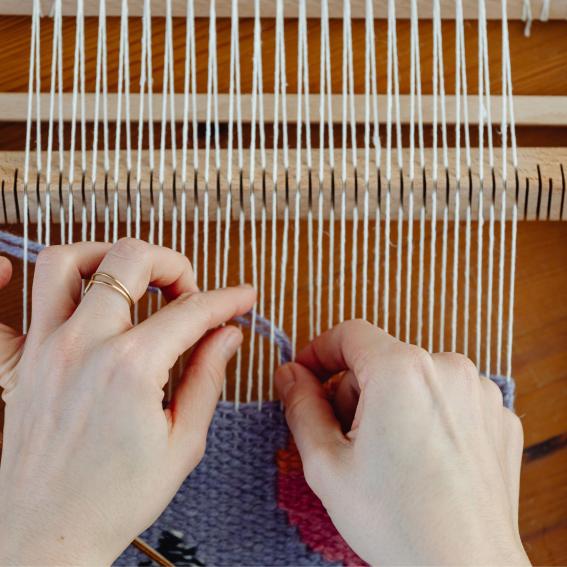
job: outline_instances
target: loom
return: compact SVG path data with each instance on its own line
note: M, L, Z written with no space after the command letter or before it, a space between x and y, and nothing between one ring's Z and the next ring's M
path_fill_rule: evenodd
M41 246L97 239L112 241L127 235L177 249L189 257L203 290L248 281L259 290L257 307L243 322L246 340L232 367L212 428L206 457L146 538L163 551L172 540L179 547L169 560L185 562L192 547L206 564L359 564L305 484L275 393L273 378L277 365L313 336L347 318L369 319L400 339L434 351L463 352L502 387L506 404L512 405L515 272L519 221L565 219L565 149L519 144L522 129L566 125L566 97L514 95L509 20L524 20L528 36L532 19L567 19L566 3L493 0L277 1L128 0L7 0L0 13L30 15L29 61L17 62L17 71L27 78L28 94L0 93L0 111L26 133L20 151L2 153L1 251L22 258L21 324L25 333L30 319L29 300L33 262ZM135 320L149 316L162 302L155 293L135 307ZM133 548L118 563L138 561ZM516 33L513 41L530 42Z

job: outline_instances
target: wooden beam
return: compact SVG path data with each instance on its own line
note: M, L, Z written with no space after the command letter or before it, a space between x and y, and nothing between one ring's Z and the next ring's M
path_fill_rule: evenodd
M0 7L0 14L21 15L28 15L32 13L33 0L2 0ZM567 1L550 2L549 19L567 19ZM502 0L486 0L486 14L489 19L500 19L502 14ZM523 19L523 1L508 2L508 18L513 19ZM440 0L442 18L455 18L455 0ZM260 10L263 17L275 17L276 4L274 0L260 0ZM196 17L208 17L211 3L207 0L195 0L194 7ZM396 0L396 14L398 18L410 18L410 0ZM254 17L254 3L247 0L239 0L239 13L241 17ZM329 0L329 13L332 18L341 18L343 13L343 0ZM351 0L351 13L354 18L363 18L365 13L365 0ZM231 1L221 0L216 3L217 17L231 17ZM430 18L432 11L432 0L417 0L420 17ZM464 2L463 9L465 19L477 19L477 2ZM286 0L284 7L286 17L298 17L298 0ZM186 16L186 0L172 0L172 12L174 16ZM120 15L122 0L107 0L107 15L112 16ZM320 0L311 0L306 3L308 17L320 17ZM143 2L136 0L129 0L129 15L140 16L143 10ZM63 0L63 15L76 15L76 0ZM152 11L155 16L165 16L165 0L153 0ZM376 18L387 18L387 2L377 2L374 8ZM85 15L90 16L98 15L98 2L88 0L85 4ZM543 0L531 0L533 18L538 18L542 10ZM41 0L43 15L50 15L53 4L53 0Z
M521 126L567 126L567 96L514 96L514 102L516 125ZM0 121L25 121L27 117L27 93L0 93ZM433 119L433 97L425 94L422 98L424 124L431 124ZM229 94L220 94L218 100L219 118L220 122L227 122L229 115ZM447 94L445 107L447 123L454 124L456 118L456 97ZM491 116L495 124L501 120L502 100L500 96L494 94L491 98ZM468 101L469 122L472 126L478 123L478 96L469 96ZM410 95L401 95L400 100L400 116L403 123L410 123ZM342 120L342 95L332 95L333 121L339 124ZM364 123L365 95L355 95L355 111L357 123ZM242 120L249 123L252 119L251 95L242 95ZM264 115L269 123L274 115L274 95L264 93ZM309 100L311 120L316 123L319 118L319 94L310 94ZM204 121L206 116L207 95L200 94L196 96L198 120ZM293 124L297 115L297 95L288 94L288 120ZM65 93L63 103L63 120L72 120L72 94ZM40 103L42 120L49 120L50 94L42 93ZM88 93L85 98L86 120L94 120L94 94ZM157 121L161 120L162 95L153 95L153 118ZM184 102L182 94L176 94L175 99L175 119L182 122ZM138 94L130 94L131 116L137 120L139 110L140 98ZM379 115L383 123L387 112L387 95L378 95ZM109 116L111 120L116 115L117 103L117 94L109 94L108 99ZM144 100L146 110L148 104L147 95ZM461 122L464 113L461 109Z
M518 148L518 164L520 218L524 218L527 180L530 184L526 219L545 219L556 220L567 218L567 197L561 167L567 175L567 148ZM12 193L15 168L20 170L18 189L21 212L23 191L22 170L24 159L23 152L2 152L0 156L0 179L4 180L8 220L14 221L16 209ZM362 206L362 195L366 185L364 177L365 161L364 150L359 150L357 156L358 167L356 173L348 153L347 170L344 174L347 203L347 216L351 219L355 200L355 174L359 190L359 211ZM396 214L400 200L400 179L403 178L405 197L402 205L407 211L409 190L412 185L409 175L409 149L403 149L403 170L400 176L394 151L390 186L392 214ZM309 172L306 165L306 152L303 148L301 169L298 176L295 168L296 150L289 150L288 187L293 195L298 183L302 194L301 217L306 216L308 211ZM244 183L244 209L249 212L249 193L254 186L257 197L257 207L261 206L262 173L259 162L261 158L256 150L254 179L250 179L250 150L244 150L242 178ZM150 207L148 152L142 152L141 187L143 218L147 220ZM472 206L473 217L478 218L478 194L480 189L478 149L474 149L471 156ZM173 203L171 154L167 152L163 183L166 215L170 218ZM95 190L97 197L97 209L100 219L104 209L104 190L105 178L102 152L99 153ZM280 150L277 159L278 216L282 217L285 207L284 190L286 186L286 175ZM122 218L124 219L127 199L126 154L122 151L120 172L117 184ZM457 185L455 174L456 150L448 150L449 174L450 218L454 217L454 197ZM370 160L368 182L371 211L375 210L378 187L378 170L372 153ZM463 219L468 199L469 183L464 151L461 151L461 219ZM433 151L429 147L425 152L427 193L426 212L429 216L432 191L435 184L432 178ZM488 215L492 192L492 179L488 164L488 152L484 154L484 213ZM224 206L229 188L226 169L228 150L220 150L220 180L221 202ZM509 162L507 183L506 218L510 219L516 191L514 171ZM217 179L212 149L208 180L210 209L216 206ZM33 221L36 217L36 180L35 159L31 159L33 166L29 173L30 216ZM323 188L325 211L329 210L331 199L331 172L326 154L323 175ZM205 173L206 154L204 150L199 150L200 169L197 173L198 190L201 207L206 188ZM186 188L189 211L193 209L194 175L192 151L188 159ZM498 149L495 153L496 206L499 211L502 184L501 173L502 155ZM266 182L269 203L274 187L272 170L274 161L273 150L266 150ZM446 193L445 171L440 163L437 195L439 216L442 214ZM319 150L312 150L311 184L316 196L319 190ZM80 160L77 156L73 187L76 207L82 202ZM415 207L421 206L423 189L421 172L416 164L414 183ZM238 209L239 189L239 172L233 157L232 190L235 214ZM380 179L382 191L382 207L388 186L386 161L386 152L382 152ZM334 175L336 192L342 192L343 172L337 151ZM179 205L183 185L180 151L177 156L176 186ZM58 211L58 176L54 168L51 184L53 208ZM134 152L130 187L133 200L137 186L136 173L137 153ZM91 173L87 170L85 178L85 193L89 209L92 189ZM44 172L40 177L39 189L42 203L45 203L46 182ZM107 186L111 199L115 188L112 162ZM153 178L154 198L161 189L157 170ZM66 200L68 181L66 173L62 180L62 190ZM46 157L45 151L41 157L45 169ZM155 161L159 164L159 151ZM290 206L293 210L293 196Z

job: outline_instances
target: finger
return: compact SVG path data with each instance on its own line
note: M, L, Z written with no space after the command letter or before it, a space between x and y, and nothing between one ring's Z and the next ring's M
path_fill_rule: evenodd
M279 395L285 406L285 414L288 425L292 433L303 463L304 469L308 482L317 484L317 479L309 478L317 469L326 468L322 460L329 464L334 458L338 450L345 448L348 444L320 382L309 369L297 363L288 363L277 370L275 380Z
M58 327L72 315L81 299L82 279L92 274L110 247L110 244L89 242L62 246L51 246L44 249L40 252L35 267L32 296L32 319L30 331L34 333L46 334Z
M523 453L524 440L522 422L515 414L506 408L503 408L503 416L505 436L505 447L507 455L505 471L507 476L506 480L509 492L510 501L512 508L514 525L518 525L519 502L520 490L521 465Z
M503 414L503 397L500 388L492 380L480 375L480 380L483 396L483 410L485 426L494 443L503 464L504 466L505 453L504 449Z
M386 356L393 347L401 344L397 340L378 328L365 321L354 320L342 323L327 331L315 339L297 355L296 361L309 369L317 376L322 379L347 369L351 369L362 387L366 376L363 370L370 359L380 359Z
M464 400L465 406L469 411L461 416L462 419L477 420L482 417L478 412L484 412L483 399L483 389L478 369L472 361L462 354L451 352L432 353L431 358L436 370L435 375L440 385L438 392L445 400L457 399Z
M173 301L144 321L128 331L127 336L139 349L140 355L147 358L146 364L154 373L173 366L180 355L187 351L208 331L228 321L234 317L248 312L254 304L257 295L252 287L244 285L236 287L214 290L206 292L185 294Z
M0 324L0 387L5 389L8 388L12 381L14 367L19 359L19 355L24 338L13 329L6 325ZM11 280L12 272L12 264L6 257L0 257L0 290L5 288Z
M174 457L181 465L183 478L195 467L202 457L208 429L218 401L226 373L226 366L242 342L242 332L234 326L227 326L216 330L201 341L191 355L183 374L182 380L175 391L169 410L171 416L172 428L171 434Z
M13 271L11 263L9 259L5 257L0 257L0 289L4 289L8 284L11 279Z
M186 257L170 249L153 245L131 238L123 238L116 242L105 255L96 271L107 273L126 287L135 303L146 293L149 284L162 288L167 297L173 298L183 293L198 291L190 262ZM93 285L82 301L77 311L77 317L91 321L91 327L105 336L110 336L127 330L131 325L130 306L127 300L119 293L105 285ZM93 320L98 324L92 325Z
M342 376L336 388L333 400L333 406L335 413L341 424L343 432L347 432L357 425L354 422L360 396L360 387L356 378L351 371L346 371Z

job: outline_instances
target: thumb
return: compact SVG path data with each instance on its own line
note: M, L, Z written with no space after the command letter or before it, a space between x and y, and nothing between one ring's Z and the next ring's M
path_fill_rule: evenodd
M242 342L241 330L233 326L227 326L216 330L201 340L191 355L185 369L182 379L173 396L170 407L172 427L171 436L175 460L181 459L182 475L186 476L199 462L204 454L208 430L219 398L226 373L226 366Z
M0 324L0 387L6 389L10 386L14 368L19 359L20 354L24 339L24 337L20 335L14 330L6 325ZM12 266L10 261L4 257L0 257L0 290L5 288L11 280L12 272Z
M339 450L345 447L349 442L342 433L340 425L327 398L324 390L318 379L305 367L297 363L289 363L278 369L275 378L279 394L285 406L286 418L301 457L306 477L310 485L317 482L310 473L326 469L325 463L333 460Z

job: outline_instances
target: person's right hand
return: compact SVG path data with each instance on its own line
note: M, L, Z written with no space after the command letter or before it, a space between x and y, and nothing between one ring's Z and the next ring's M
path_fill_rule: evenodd
M297 356L296 361L280 368L275 378L286 409L286 417L301 456L307 482L321 500L338 530L355 552L370 564L481 564L504 565L529 563L518 533L519 478L523 441L521 421L503 406L499 387L479 374L474 364L462 355L446 353L430 355L422 349L399 342L381 330L363 321L348 321L319 336ZM332 408L319 381L344 371Z

